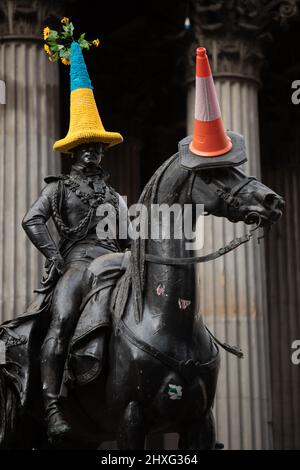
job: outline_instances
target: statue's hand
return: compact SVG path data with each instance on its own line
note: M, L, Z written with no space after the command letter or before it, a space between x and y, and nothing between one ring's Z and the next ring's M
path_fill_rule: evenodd
M52 258L51 260L58 274L61 275L63 274L64 266L64 260L60 254L58 254L58 255Z
M64 266L64 261L61 255L60 254L50 259L46 267L46 275L41 282L43 288L38 290L41 291L47 291L47 290L52 288L53 285L55 285L60 276L63 274Z

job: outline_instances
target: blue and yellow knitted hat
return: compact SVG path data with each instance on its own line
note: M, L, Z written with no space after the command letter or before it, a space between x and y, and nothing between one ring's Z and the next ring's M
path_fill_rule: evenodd
M102 142L112 146L122 142L123 138L118 132L109 132L105 130L100 117L94 97L93 89L80 45L74 40L71 45L71 52L70 59L71 63L70 68L71 95L70 100L70 123L68 132L65 138L59 140L54 143L53 148L64 153L68 153L77 146L89 142Z

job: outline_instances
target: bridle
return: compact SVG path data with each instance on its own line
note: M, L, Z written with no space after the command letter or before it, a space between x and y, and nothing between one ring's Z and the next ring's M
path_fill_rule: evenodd
M260 227L262 220L260 214L253 212L247 215L247 219L256 221L255 226L247 233L241 237L236 237L223 247L222 247L215 251L206 255L201 256L176 258L174 257L163 257L147 253L145 255L145 260L152 263L164 265L172 265L176 266L181 265L188 265L206 262L214 260L232 251L242 245L250 241L255 231ZM208 177L203 179L204 182L215 190L216 194L225 202L228 208L232 207L236 209L240 206L240 202L236 197L237 194L252 181L257 179L251 176L244 179L244 180L238 183L228 192L220 181L217 184ZM188 194L191 195L196 174L193 172L189 189Z

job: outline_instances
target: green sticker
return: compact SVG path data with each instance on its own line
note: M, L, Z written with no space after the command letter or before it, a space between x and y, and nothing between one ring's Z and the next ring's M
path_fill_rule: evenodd
M173 400L180 400L182 397L182 386L169 383L171 384L167 385L169 386L168 394L170 399Z

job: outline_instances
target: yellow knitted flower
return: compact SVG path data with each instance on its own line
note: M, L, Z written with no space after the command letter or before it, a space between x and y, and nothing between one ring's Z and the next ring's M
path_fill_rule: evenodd
M45 27L43 30L44 39L46 40L48 38L51 31L49 27Z
M70 61L65 58L62 58L61 61L64 65L70 65Z
M65 17L64 16L61 20L61 23L67 25L69 22L69 18Z
M96 45L94 46L98 47L100 43L99 39L96 39L92 41L93 45Z
M56 62L56 60L57 59L50 57L48 58L50 62Z
M45 52L50 55L52 54L52 53L49 46L46 44L45 43L44 48Z

